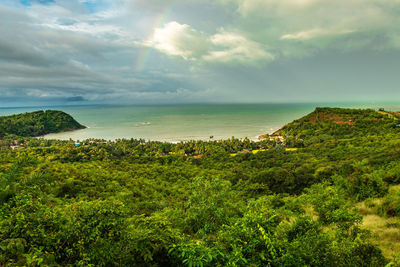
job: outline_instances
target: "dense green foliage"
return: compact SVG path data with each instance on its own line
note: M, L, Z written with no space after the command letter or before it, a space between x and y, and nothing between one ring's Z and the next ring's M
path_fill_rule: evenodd
M37 136L65 131L72 130L80 129L85 127L81 125L76 121L69 115L61 111L49 110L44 111L39 111L9 116L0 116L0 137L8 134L12 134L24 137Z
M9 142L19 140L16 136L3 138L0 152L0 265L153 266L383 266L388 263L377 246L370 242L370 233L359 226L362 218L352 207L355 201L378 197L387 199L382 205L382 213L398 217L399 196L388 194L388 186L400 183L400 130L396 126L398 120L395 114L378 113L371 110L318 109L311 114L282 128L279 134L285 137L286 142L283 146L273 138L259 142L234 139L208 142L194 141L175 144L137 140L118 140L112 143L101 140L85 140L81 146L75 146L72 141L55 141L31 138L26 147L14 150L9 149ZM261 148L266 151L251 153L245 152ZM295 146L298 150L285 150ZM243 151L234 157L230 154Z

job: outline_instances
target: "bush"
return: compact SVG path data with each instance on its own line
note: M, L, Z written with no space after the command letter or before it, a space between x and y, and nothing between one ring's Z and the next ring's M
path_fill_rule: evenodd
M400 192L392 192L386 196L381 204L378 209L379 209L381 215L387 216L391 217L400 216Z
M191 233L196 233L199 231L206 233L216 232L221 226L228 223L233 216L239 213L238 203L232 203L225 200L230 199L234 199L238 197L234 190L232 192L230 182L217 178L208 179L204 177L200 177L193 180L191 194L186 205L186 229Z

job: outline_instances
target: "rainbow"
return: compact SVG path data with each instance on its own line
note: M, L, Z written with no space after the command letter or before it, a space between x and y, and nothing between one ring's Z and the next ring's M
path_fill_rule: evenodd
M152 49L151 47L145 47L145 46L140 48L138 56L136 61L135 68L135 72L139 72L142 71ZM150 40L153 36L155 30L165 23L165 20L167 16L172 8L172 4L163 9L159 16L157 16L153 24L152 29L149 35L146 39L146 40Z

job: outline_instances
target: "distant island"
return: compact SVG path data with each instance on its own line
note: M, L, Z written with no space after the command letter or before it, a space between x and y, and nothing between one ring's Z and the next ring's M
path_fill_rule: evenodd
M266 134L263 141L253 142L247 138L173 143L128 139L109 141L97 139L80 140L79 142L15 136L0 138L0 266L232 266L399 266L400 238L400 113L381 110L363 109L317 108L311 113L284 126L273 134ZM7 131L27 136L82 127L68 115L61 112L48 111L4 117L1 125L7 125ZM44 127L42 131L28 130L36 125ZM17 131L16 122L25 131Z
M86 128L86 127L77 122L73 117L66 113L62 111L52 110L48 110L44 111L39 111L14 115L8 116L0 116L0 137L11 134L16 135L22 137L35 137L44 135L52 133L56 133Z

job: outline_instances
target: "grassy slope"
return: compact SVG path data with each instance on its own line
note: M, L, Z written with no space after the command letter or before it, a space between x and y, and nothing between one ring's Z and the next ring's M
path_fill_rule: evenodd
M364 110L327 108L317 108L315 111L293 122L286 125L273 135L292 136L306 138L312 135L332 134L333 137L337 131L344 132L349 138L342 138L336 141L336 143L348 142L355 143L355 139L365 134L378 135L388 132L396 133L397 129L393 126L399 123L400 113L396 112ZM400 217L390 217L382 213L381 208L384 197L380 198L370 198L364 201L354 203L357 212L363 216L361 227L370 230L372 234L370 238L382 251L385 257L396 262L400 259ZM400 194L400 185L391 185L389 188L389 194ZM315 216L315 214L311 209L310 215ZM382 145L382 152L387 148ZM362 144L366 147L370 144ZM392 142L397 140L391 140Z
M363 215L362 227L371 231L373 234L371 237L371 241L379 246L383 253L385 257L392 260L399 261L400 253L400 217L392 217L384 216L380 211L379 213L379 208L382 202L382 198L373 198L356 204L357 210L359 213ZM400 185L390 186L389 192L394 193L392 192L400 193Z

